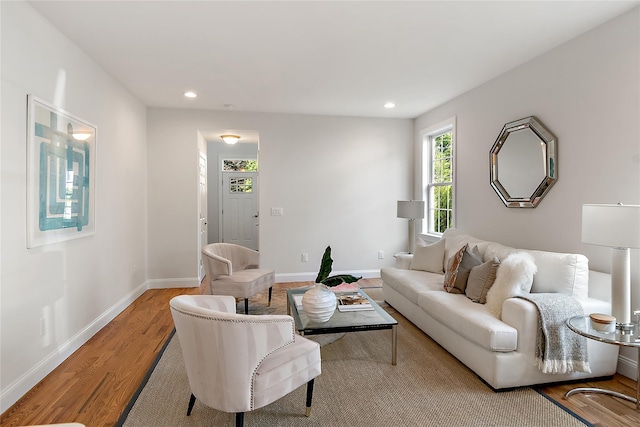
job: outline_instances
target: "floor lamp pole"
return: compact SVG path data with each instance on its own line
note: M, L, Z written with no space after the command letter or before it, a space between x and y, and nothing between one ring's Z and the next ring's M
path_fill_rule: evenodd
M408 234L409 243L408 246L408 253L413 254L415 250L415 219L409 219Z
M634 327L631 323L631 307L630 284L630 252L629 248L625 248L613 247L612 252L611 286L611 292L612 314L616 319L617 328L625 330L624 326L629 326Z

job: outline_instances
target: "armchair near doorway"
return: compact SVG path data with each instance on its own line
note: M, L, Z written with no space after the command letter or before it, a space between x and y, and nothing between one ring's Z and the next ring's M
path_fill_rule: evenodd
M275 283L275 274L274 270L260 268L260 257L258 252L239 245L228 243L213 243L203 247L202 251L208 290L211 295L226 295L244 299L245 314L248 314L248 299L252 296L269 288L268 302L270 306L272 294L272 288Z

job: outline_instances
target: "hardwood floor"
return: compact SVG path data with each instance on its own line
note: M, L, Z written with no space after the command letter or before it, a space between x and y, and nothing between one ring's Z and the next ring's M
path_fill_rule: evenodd
M145 375L159 351L173 329L173 323L168 306L169 299L180 294L196 294L201 291L197 288L148 290L122 313L99 332L15 404L0 416L0 427L71 422L84 423L87 427L100 426L114 426ZM640 414L632 403L608 396L596 394L578 394L564 400L564 393L574 387L603 387L634 396L636 383L625 377L617 375L611 380L545 387L542 391L588 421L599 427L640 427ZM293 286L289 283L275 286Z

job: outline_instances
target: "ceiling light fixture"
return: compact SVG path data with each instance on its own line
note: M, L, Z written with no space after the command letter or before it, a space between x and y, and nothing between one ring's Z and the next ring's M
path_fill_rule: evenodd
M388 109L394 108L396 106L395 103L391 102L388 102L384 104L384 107Z
M232 145L236 143L237 143L240 138L240 136L227 134L229 135L221 135L222 140L226 143Z
M79 141L84 141L90 138L92 134L91 133L83 132L77 132L79 133L74 133L72 134L73 138Z
M186 91L188 92L184 92L184 96L188 98L196 98L198 96L195 92L191 91Z

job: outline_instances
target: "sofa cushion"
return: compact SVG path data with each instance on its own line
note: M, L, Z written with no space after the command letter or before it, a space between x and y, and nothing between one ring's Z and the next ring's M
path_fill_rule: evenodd
M458 267L455 283L455 288L461 290L463 294L466 288L468 279L470 272L473 268L482 264L482 256L478 253L478 249L474 245L474 248L470 250L470 246L468 246L463 255L462 261Z
M487 247L484 254L484 261L487 261L497 257L501 261L505 259L508 255L517 251L517 249L503 245L499 243L491 242Z
M416 247L409 268L413 270L418 270L436 273L443 273L445 241L442 239L430 245Z
M463 232L456 229L450 228L445 231L442 236L445 241L445 262L453 256L460 248L466 244L468 244L470 248L475 249L480 253L481 258L484 257L485 251L488 246L491 242L478 239Z
M472 268L469 274L465 291L466 296L474 302L482 304L486 304L486 296L489 290L495 281L497 270L500 264L499 258L495 258Z
M472 268L482 264L482 258L478 252L477 247L474 247L471 251L469 245L465 244L461 250L449 260L444 280L444 287L447 292L463 294L465 291L469 274Z
M580 254L558 253L532 250L527 252L533 256L538 269L537 275L535 275L531 292L542 293L549 293L558 292L573 296L580 299L588 298L588 283L589 273L588 260L586 256Z
M418 297L419 293L431 290L442 289L443 279L444 275L440 274L416 270L409 270L391 267L386 267L381 269L380 274L385 286L389 286L410 300L412 303L417 304Z
M560 253L532 250L520 250L493 242L488 245L484 254L484 260L487 261L496 257L503 261L509 254L517 251L532 254L538 270L534 278L531 290L532 293L561 293L574 296L579 299L588 298L588 285L589 269L587 257L580 254Z
M507 352L517 350L517 330L492 316L486 309L484 305L474 303L463 295L452 294L440 290L420 293L417 305L443 324L448 325L458 334L482 347L492 351Z
M455 282L459 267L462 262L465 252L468 246L469 245L465 244L450 258L449 258L447 262L443 284L444 290L451 293L458 294L463 293L465 289L457 289L455 286Z

